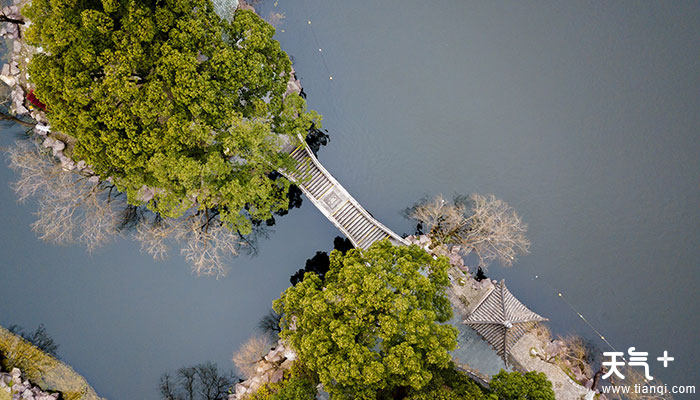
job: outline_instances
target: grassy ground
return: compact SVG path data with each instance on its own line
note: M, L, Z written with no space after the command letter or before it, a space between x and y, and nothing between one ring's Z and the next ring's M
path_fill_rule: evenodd
M0 389L0 400L11 400L11 396L10 396L9 392L5 391L4 389Z
M27 379L33 384L46 391L58 391L64 393L64 398L90 400L101 400L84 378L67 365L40 350L28 342L0 326L0 351L4 358L1 366L3 371L10 371L14 366L22 370L22 378ZM0 400L4 400L0 392Z

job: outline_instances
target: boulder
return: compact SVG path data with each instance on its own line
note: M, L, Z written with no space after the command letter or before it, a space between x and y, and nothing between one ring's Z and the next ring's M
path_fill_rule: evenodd
M55 140L54 145L52 146L55 151L61 151L65 149L65 143L59 140Z
M290 369L294 362L293 360L286 359L281 363L279 368L283 370L287 370Z
M238 399L240 399L244 397L248 391L246 385L245 387L242 383L238 383L235 387L235 394L229 396L229 400Z
M276 370L269 375L269 382L273 383L278 382L282 380L284 376L284 371L280 369Z
M13 75L17 75L20 73L20 69L18 63L14 61L10 64L10 74Z
M43 124L39 123L40 124L35 125L34 129L37 134L41 136L47 136L49 132L50 134L50 129L48 125Z

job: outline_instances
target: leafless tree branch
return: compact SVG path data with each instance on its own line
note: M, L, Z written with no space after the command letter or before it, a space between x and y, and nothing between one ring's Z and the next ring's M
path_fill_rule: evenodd
M495 260L505 266L511 266L518 255L525 254L529 251L530 243L526 236L527 227L518 215L508 204L492 195L485 196L473 194L467 198L457 196L451 203L441 195L421 202L408 211L408 216L423 225L432 241L432 245L458 246L465 255L472 252L478 257L481 266L485 268Z
M239 372L247 379L253 377L256 373L256 363L264 358L262 357L269 352L271 345L269 337L266 335L254 335L247 340L234 354L232 359Z
M75 172L63 170L50 155L41 151L38 147L29 144L17 143L17 145L9 149L10 167L19 173L19 179L14 183L13 188L21 201L36 195L38 203L37 220L31 225L41 239L58 244L82 243L91 251L107 242L117 233L116 228L119 221L119 206L124 206L120 201L106 196L101 185Z

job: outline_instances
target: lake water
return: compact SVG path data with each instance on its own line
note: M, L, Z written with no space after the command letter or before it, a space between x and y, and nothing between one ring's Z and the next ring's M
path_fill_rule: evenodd
M276 9L286 15L277 33L284 49L293 56L311 107L322 113L332 141L320 154L321 161L372 214L400 234L413 230L399 212L425 194L492 193L512 204L528 224L533 249L510 270L493 265L488 274L495 279L505 278L511 291L534 311L548 318L555 333L576 333L596 341L597 335L556 295L557 291L619 350L634 346L655 358L666 349L676 360L665 369L653 359L650 372L671 385L698 385L698 298L700 246L700 9L695 2L652 3L627 2L556 5L490 2L392 0L362 8L359 2L328 0L279 1L276 8L271 0L259 6L264 15ZM34 204L18 204L8 185L14 174L4 167L0 171L1 202L0 325L16 323L32 329L42 322L60 345L59 354L109 399L156 399L158 378L162 372L210 359L229 369L231 352L255 330L257 321L288 283L288 277L318 250L330 250L336 231L309 202L279 220L272 236L261 244L259 257L239 259L228 277L218 280L194 277L178 253L159 263L140 253L138 245L124 238L89 255L80 247L57 247L38 241L30 229ZM3 130L3 146L13 141L9 130Z

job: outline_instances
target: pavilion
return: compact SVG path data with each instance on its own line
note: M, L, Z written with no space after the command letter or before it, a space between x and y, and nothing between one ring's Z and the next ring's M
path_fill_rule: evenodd
M474 309L464 322L471 327L490 344L508 366L508 356L513 345L519 339L537 323L547 319L531 311L512 295L502 279L495 287Z

